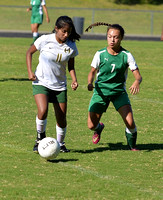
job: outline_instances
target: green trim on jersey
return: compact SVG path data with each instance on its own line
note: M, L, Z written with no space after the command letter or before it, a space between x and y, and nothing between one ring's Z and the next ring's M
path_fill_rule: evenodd
M100 54L100 63L98 68L97 79L95 83L95 91L93 92L106 96L110 96L117 95L125 91L125 86L128 70L128 53L130 52L122 48L118 55L113 55L109 54L106 47L98 51Z

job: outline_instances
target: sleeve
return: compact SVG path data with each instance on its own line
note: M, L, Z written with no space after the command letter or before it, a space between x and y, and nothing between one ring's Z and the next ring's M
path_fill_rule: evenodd
M73 52L71 56L71 58L72 58L78 55L78 50L74 41Z
M45 44L46 42L46 38L45 37L47 36L43 35L37 39L34 43L34 44L36 48L36 49L40 51Z
M46 4L45 0L42 0L41 3L42 7L44 5L46 5Z
M131 53L128 53L128 65L131 71L133 71L137 69L138 69L138 67L134 58Z
M91 64L91 67L93 67L97 69L99 67L100 63L100 52L97 51L95 54Z

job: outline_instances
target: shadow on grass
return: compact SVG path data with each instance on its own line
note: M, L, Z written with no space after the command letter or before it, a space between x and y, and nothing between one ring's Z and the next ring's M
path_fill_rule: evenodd
M81 153L85 154L83 153L89 153L87 154L97 152L110 151L127 150L128 150L128 146L127 145L123 145L123 143L121 142L119 143L101 143L99 144L105 146L103 147L97 147L93 149L85 150L71 150L74 152ZM163 144L156 144L152 143L154 144L137 144L137 149L150 152L150 151L157 150L163 150Z
M151 144L138 144L137 147L138 149L143 150L149 151L158 150L163 150L163 144L158 144L155 143Z
M72 150L72 152L79 153L87 154L97 152L109 151L111 149L108 147L97 147L97 148L86 150Z
M48 160L48 162L55 163L63 162L67 162L78 161L78 159L56 159L52 160Z
M146 151L161 150L163 149L163 144L149 143L151 144L137 144L137 149ZM108 145L111 151L118 150L128 150L128 146L126 145L121 144L123 143L115 143L117 144L112 143L108 143Z
M11 81L29 81L29 79L27 78L2 78L4 79L0 79L0 82Z

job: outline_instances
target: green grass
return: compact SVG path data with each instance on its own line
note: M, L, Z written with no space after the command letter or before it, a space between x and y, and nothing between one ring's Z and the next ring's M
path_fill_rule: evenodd
M90 0L76 0L78 1L63 0L61 5L59 0L54 1L46 0L49 14L51 20L49 24L46 23L45 18L42 27L41 25L39 31L46 32L50 32L54 29L54 24L57 18L62 15L67 15L71 17L84 17L84 30L93 22L91 18L94 18L94 22L100 21L104 22L113 23L118 23L122 25L125 29L127 35L153 35L160 36L162 29L163 8L163 4L155 6L146 4L130 6L126 5L118 5L113 3L113 1L99 0L94 1ZM7 0L0 3L0 5L4 5L9 6L11 5L16 7L0 7L0 19L1 23L0 26L0 30L17 30L30 31L30 15L32 14L26 12L26 7L29 6L29 1L25 0L17 1L19 0ZM106 33L106 28L101 27L99 28L94 28L93 32L98 34L99 33ZM120 10L118 11L112 11L107 9L124 9L130 12ZM151 30L151 22L153 25L153 33ZM152 10L156 12L145 12L143 10L150 11ZM150 21L153 13L153 22ZM91 8L98 8L98 10L94 10ZM139 10L144 12L137 12ZM81 9L74 9L79 8ZM130 11L135 10L137 11Z
M0 69L0 120L1 133L0 148L0 199L15 200L49 200L53 199L58 200L62 199L71 200L117 200L121 199L130 200L160 200L163 198L162 165L163 147L162 142L162 136L163 128L162 124L163 114L163 79L162 66L163 60L162 53L163 49L162 42L149 42L127 41L123 41L123 47L132 52L139 66L143 79L140 95L134 96L129 95L131 101L138 130L138 147L142 150L139 152L132 152L127 150L126 141L124 131L125 127L119 115L111 105L101 119L105 124L105 126L100 143L96 145L92 145L92 133L87 127L87 114L88 106L92 93L87 91L87 76L90 69L90 64L95 52L106 45L106 41L95 41L81 40L78 44L79 55L76 59L76 70L78 78L79 86L78 90L74 92L70 88L71 79L68 73L68 112L67 117L68 123L66 143L71 152L67 154L61 154L52 162L48 162L32 152L34 142L36 135L35 126L36 106L32 94L32 90L31 83L28 78L25 60L25 53L29 47L32 39L19 38L15 39L11 38L0 38L0 45L1 51L0 58L1 62ZM55 126L55 118L51 104L49 110L47 130L47 136L56 137ZM126 88L129 88L134 79L130 71ZM38 53L33 58L33 63L34 69L38 61Z

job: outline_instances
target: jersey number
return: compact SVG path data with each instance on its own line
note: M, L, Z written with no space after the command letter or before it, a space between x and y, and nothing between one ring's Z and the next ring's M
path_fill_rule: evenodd
M111 64L112 68L111 73L113 72L115 68L115 64Z
M57 57L56 62L60 62L62 58L62 54L58 54Z

